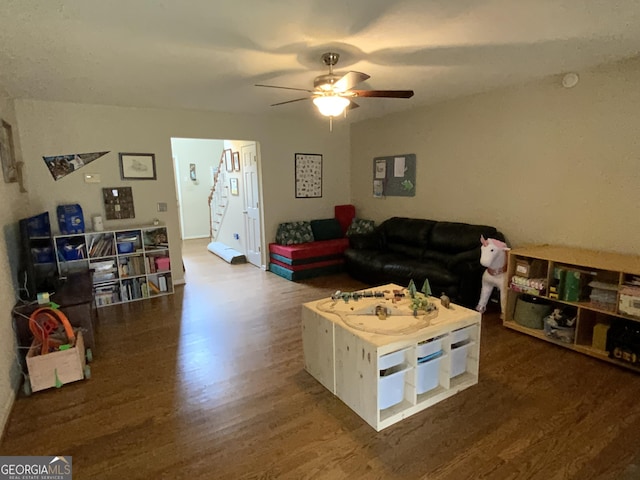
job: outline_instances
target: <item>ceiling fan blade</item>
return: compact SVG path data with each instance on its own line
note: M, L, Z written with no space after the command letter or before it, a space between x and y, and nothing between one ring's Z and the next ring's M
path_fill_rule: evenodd
M290 87L287 87L271 85L260 84L256 84L253 86L261 87L274 88L292 90L309 92L310 93L314 93L314 91L313 90Z
M414 94L413 90L349 90L353 93L358 97L375 97L398 98L411 98Z
M352 88L358 84L370 78L370 76L362 72L350 71L343 76L339 79L333 84L333 90L339 92L343 92Z
M271 104L271 106L276 106L291 103L306 100L312 97L302 97L304 98L300 98L292 100Z

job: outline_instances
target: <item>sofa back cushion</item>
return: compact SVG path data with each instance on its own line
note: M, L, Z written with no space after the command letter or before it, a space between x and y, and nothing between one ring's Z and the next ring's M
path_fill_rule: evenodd
M344 237L355 216L355 206L348 204L346 205L338 205L334 206L334 215L340 224L342 231Z
M341 226L339 222L336 218L331 218L329 219L313 220L309 222L313 233L313 237L315 241L330 240L342 238L343 234Z
M304 243L314 241L313 233L311 227L310 222L306 221L298 221L296 222L288 222L279 224L276 235L276 243L283 245L290 245Z
M372 220L368 220L364 219L354 218L347 231L346 232L346 236L349 237L353 235L366 234L372 233L375 228L375 222Z
M380 227L385 237L385 240L388 246L397 243L423 248L427 246L429 241L429 235L436 222L432 220L424 220L416 218L394 217L383 222Z
M429 244L432 249L444 252L456 253L475 249L480 246L480 238L482 234L486 238L495 237L497 233L496 228L490 226L480 225L473 225L464 223L452 222L438 222L431 231Z

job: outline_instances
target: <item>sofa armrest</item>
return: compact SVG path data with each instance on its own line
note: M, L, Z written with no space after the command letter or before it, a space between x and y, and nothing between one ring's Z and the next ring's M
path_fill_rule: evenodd
M380 250L384 248L384 243L382 234L378 232L374 232L367 234L355 234L348 237L349 239L350 248L361 250L365 249Z

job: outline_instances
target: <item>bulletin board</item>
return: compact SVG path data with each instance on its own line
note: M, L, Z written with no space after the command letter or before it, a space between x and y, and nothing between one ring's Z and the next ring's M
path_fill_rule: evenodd
M398 155L379 157L373 158L373 197L380 198L387 196L415 196L416 182L416 154L403 154Z

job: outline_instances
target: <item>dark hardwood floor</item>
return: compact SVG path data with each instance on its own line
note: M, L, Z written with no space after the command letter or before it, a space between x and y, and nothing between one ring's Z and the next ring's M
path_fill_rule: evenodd
M186 286L178 287L175 295L100 310L92 379L17 398L0 447L1 455L73 455L74 479L276 479L536 479L640 479L640 380L637 374L503 328L496 312L483 317L479 384L378 433L303 370L300 318L301 303L325 297L337 289L352 290L365 287L343 274L295 284L249 265L229 265L205 250L206 241L191 241L185 246Z

